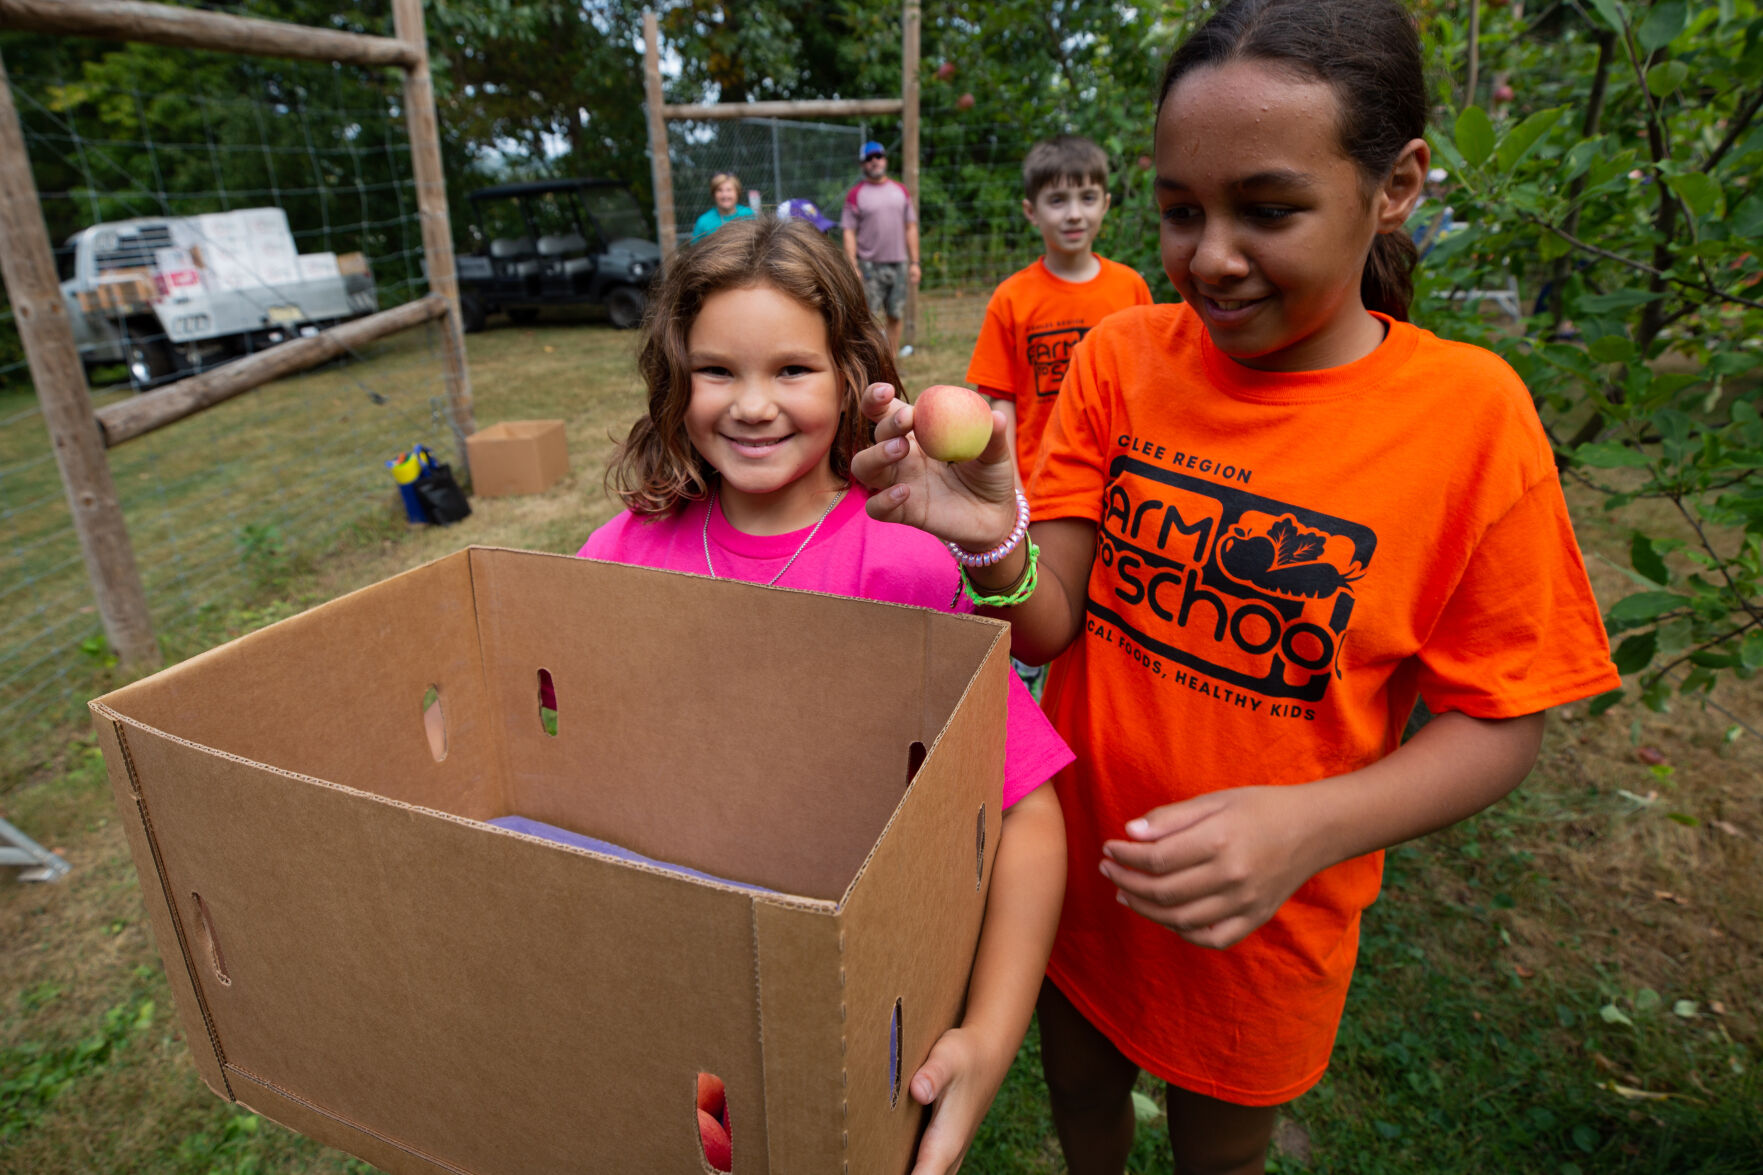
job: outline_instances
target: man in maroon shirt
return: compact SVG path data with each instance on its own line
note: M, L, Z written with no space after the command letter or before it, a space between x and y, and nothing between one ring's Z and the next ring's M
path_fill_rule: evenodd
M921 277L917 216L911 195L903 185L887 177L887 153L881 142L865 142L862 152L863 180L852 187L846 196L841 221L845 253L863 281L872 313L885 314L887 335L891 349L899 351L908 281L916 286Z

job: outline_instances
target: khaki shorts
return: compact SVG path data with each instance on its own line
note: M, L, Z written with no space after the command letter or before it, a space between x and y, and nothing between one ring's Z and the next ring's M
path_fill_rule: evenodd
M907 262L889 263L859 260L859 268L871 312L885 314L887 318L898 319L903 316L908 283L908 266Z

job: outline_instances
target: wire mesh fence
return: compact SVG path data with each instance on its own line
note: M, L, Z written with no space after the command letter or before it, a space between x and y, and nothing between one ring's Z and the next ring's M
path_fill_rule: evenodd
M788 200L809 199L836 223L845 190L856 180L859 152L865 133L862 125L776 119L731 120L670 122L668 127L678 243L689 241L695 219L712 206L712 179L719 174L734 174L746 189L743 197L767 211Z
M921 126L918 201L925 287L982 292L1029 263L1043 251L1041 238L1022 213L1021 161L1031 142L1011 123L976 123L965 120L946 123L930 121ZM668 124L678 242L688 241L695 219L712 205L711 180L720 173L735 173L762 212L792 198L810 198L828 219L838 222L845 194L861 177L859 150L872 137L889 149L893 178L902 178L898 130L801 120L747 119ZM1156 290L1163 279L1155 251L1156 221L1148 166L1136 155L1117 159L1108 184L1114 203L1096 247L1107 256L1139 269Z
M371 268L371 296L381 309L426 293L408 140L395 79L369 71L197 53L113 52L73 65L57 54L21 54L2 41L39 192L65 278L80 280L80 234L94 226L132 223L135 237L109 243L117 266L163 281L166 244L146 231L175 217L205 255L203 266L244 271L229 291L266 321L285 303L303 257L360 254ZM259 390L111 450L112 469L162 645L175 658L225 635L224 619L355 530L400 524L383 460L415 443L445 441L439 340L433 327L365 348L328 367ZM0 301L0 728L8 730L0 761L48 729L77 718L109 655L10 307ZM962 296L925 300L920 332L972 335L991 286L1041 253L1041 239L1021 213L1020 159L1028 144L1015 125L929 122L922 130L919 203L925 288ZM697 215L711 206L710 177L735 172L769 213L783 200L808 198L836 223L846 190L860 179L859 146L873 136L890 148L899 178L898 132L857 123L751 119L670 124L677 230L683 243ZM81 335L95 402L102 407L144 386L255 350L300 329L267 321L220 344L182 346L159 323L95 308L93 319L120 320L121 346L104 347L101 330ZM1097 248L1159 281L1148 173L1123 158L1110 183L1115 203ZM273 274L250 249L210 231L217 214L280 209L294 254Z
M347 318L427 293L409 145L396 78L347 68L180 53L180 84L155 90L150 69L169 55L114 53L75 72L56 68L53 55L17 53L7 45L8 70L42 204L58 255L96 406L130 397L140 387L216 364ZM355 532L403 525L384 460L420 441L436 448L448 439L438 331L433 324L359 349L322 368L267 386L109 450L109 461L160 643L174 659L223 637L241 609L273 597L279 583ZM78 717L110 659L53 452L8 306L0 305L0 731L0 764L28 763L33 739ZM166 321L172 302L185 317L208 313L216 329L195 340ZM265 234L240 233L241 217L253 209L280 210ZM349 254L360 254L367 272L350 274ZM192 291L176 275L194 272Z

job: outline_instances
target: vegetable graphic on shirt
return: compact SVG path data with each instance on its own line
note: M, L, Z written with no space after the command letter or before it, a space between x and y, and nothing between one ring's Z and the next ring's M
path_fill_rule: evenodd
M1328 538L1326 534L1303 527L1289 514L1273 522L1266 535L1252 535L1246 528L1233 526L1219 547L1218 562L1223 571L1233 579L1266 592L1292 599L1325 599L1363 576L1364 568L1356 561L1343 571L1321 557Z

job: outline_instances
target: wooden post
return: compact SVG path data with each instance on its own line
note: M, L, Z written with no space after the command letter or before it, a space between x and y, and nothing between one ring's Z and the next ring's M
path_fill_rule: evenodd
M299 337L209 371L182 379L149 393L114 402L97 411L96 418L106 445L111 448L269 383L345 355L376 340L448 315L450 305L437 293L387 310L345 322L310 336Z
M903 14L902 151L904 157L903 182L916 209L920 208L919 76L920 70L921 0L905 0ZM902 338L906 345L915 345L919 294L918 287L908 282ZM921 264L924 227L920 224Z
M408 66L415 62L407 46L394 39L310 27L162 3L146 3L139 0L0 0L0 29L15 29L52 34L149 43L214 51L351 64L369 67Z
M697 104L669 104L660 106L663 120L719 120L762 118L834 118L897 115L903 111L902 99L815 99Z
M0 60L0 265L70 506L73 521L106 635L122 661L132 668L156 666L160 658L143 587L96 421L82 366L66 310L51 247L4 64Z
M415 63L404 72L404 109L410 141L429 287L446 300L449 309L442 321L442 354L444 381L459 465L469 469L465 439L476 431L464 338L444 174L438 142L438 130L421 0L393 0L394 29L399 40L407 44L415 56Z
M645 87L658 240L664 267L675 252L677 233L663 90L660 72L658 20L653 10L645 9L643 13L645 49Z

